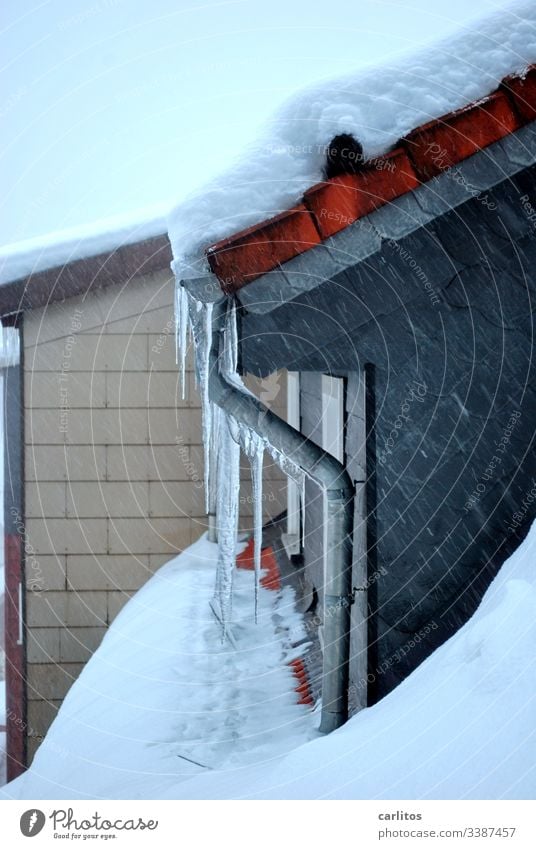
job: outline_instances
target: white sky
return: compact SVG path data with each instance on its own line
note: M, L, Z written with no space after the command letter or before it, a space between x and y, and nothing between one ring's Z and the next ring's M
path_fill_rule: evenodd
M333 0L233 0L218 3L163 0L4 0L0 37L1 81L0 121L3 144L0 159L0 246L72 227L83 227L110 216L149 217L163 211L227 164L255 134L261 122L295 89L328 76L350 71L438 37L478 15L509 4L503 0Z

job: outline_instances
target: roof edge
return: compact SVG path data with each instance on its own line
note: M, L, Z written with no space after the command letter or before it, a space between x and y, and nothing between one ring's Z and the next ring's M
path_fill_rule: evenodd
M0 316L6 316L20 313L115 284L126 284L134 277L159 271L170 267L172 259L171 247L167 234L146 238L139 241L122 245L112 250L85 258L79 259L8 282L0 286Z
M359 173L335 177L317 184L306 191L300 203L279 215L217 242L206 249L206 256L210 269L217 276L224 294L235 294L260 277L313 250L317 252L320 244L379 209L414 191L480 151L500 141L536 119L536 65L531 65L522 73L504 78L498 88L482 99L416 128L399 142L391 152L370 161Z
M252 280L235 293L241 303L250 313L267 314L303 293L313 290L342 272L379 252L385 240L400 240L444 214L458 207L536 163L536 120L461 162L456 168L456 179L452 179L452 171L443 173L349 225L307 252L295 257L283 265Z

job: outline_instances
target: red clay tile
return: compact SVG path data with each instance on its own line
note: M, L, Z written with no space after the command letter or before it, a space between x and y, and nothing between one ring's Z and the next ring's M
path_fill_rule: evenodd
M521 124L536 118L536 65L529 68L523 77L507 77L501 84L501 88L479 103L451 113L418 128L401 141L401 146L385 156L375 160L357 174L340 176L314 186L306 192L303 204L213 245L206 251L210 267L220 281L224 292L230 295L254 279L313 247L375 209L416 187L497 140L515 131Z
M261 568L264 570L264 574L260 582L264 588L276 591L281 590L281 580L279 568L272 548L269 547L262 550L261 555Z
M506 95L501 91L497 91L480 103L468 108L448 114L413 131L402 141L409 153L418 176L422 181L426 181L437 175L483 148L516 130L519 126L519 121Z
M345 228L358 219L416 187L418 181L411 163L405 151L399 147L385 156L376 159L357 174L339 176L314 186L304 194L304 202L314 214L321 237L325 239Z
M281 581L279 567L272 548L269 546L261 550L261 565L262 575L260 583L264 588L277 591L281 588ZM244 551L239 554L236 559L236 566L241 569L250 570L254 570L254 539L250 538Z
M517 111L521 118L522 123L527 123L536 119L536 65L532 65L526 71L523 76L513 76L505 78L501 84L501 88L512 100Z
M254 570L254 540L252 536L248 541L244 550L236 557L236 567L249 570Z
M307 679L307 676L303 660L298 658L290 662L289 665L292 669L294 675L298 681L298 686L294 688L299 697L298 704L309 705L313 705L313 701L309 686Z
M316 245L321 241L311 215L304 205L299 205L258 225L243 231L210 247L206 253L210 267L222 284L222 289L228 294L235 292L252 280Z

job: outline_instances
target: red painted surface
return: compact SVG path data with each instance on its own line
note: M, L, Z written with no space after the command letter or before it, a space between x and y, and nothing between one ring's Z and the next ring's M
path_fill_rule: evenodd
M527 123L536 119L536 65L532 65L525 73L523 77L517 76L507 77L503 82L501 86L502 90L510 97L523 123Z
M221 282L223 290L228 293L236 291L255 278L309 249L321 241L312 217L304 205L299 205L267 221L239 233L212 246L207 252L208 263Z
M306 705L313 705L313 700L307 680L307 675L304 663L302 659L298 658L289 663L298 682L298 685L295 689L299 696L298 703Z
M278 591L281 587L281 581L279 568L272 547L266 547L261 550L261 565L262 575L260 583L264 588ZM237 556L236 562L237 568L252 570L254 569L254 542L252 537L248 542L243 552Z
M281 589L281 576L273 548L269 546L261 550L261 567L264 573L260 583L264 588L276 591ZM297 685L294 689L298 695L298 704L310 706L314 704L307 678L306 668L302 659L295 659L288 664L297 680ZM238 555L236 561L237 568L249 570L254 570L254 540L250 538L243 552Z
M237 556L236 561L237 568L240 568L248 570L254 570L254 539L250 537L244 550Z
M5 534L5 627L6 675L6 716L7 738L7 781L15 778L25 770L25 747L26 719L24 665L24 646L18 644L19 630L19 584L22 580L22 547L20 534Z
M376 160L357 174L342 175L314 186L305 193L304 202L314 215L320 233L323 240L346 228L360 218L418 186L419 182L406 152L400 147L389 154Z
M273 551L271 547L262 550L261 557L261 566L264 573L260 583L266 589L277 591L281 589L281 578L279 568Z
M413 131L403 142L409 153L418 176L423 182L430 179L496 141L518 129L520 123L509 100L502 90L494 93L477 105L448 114Z

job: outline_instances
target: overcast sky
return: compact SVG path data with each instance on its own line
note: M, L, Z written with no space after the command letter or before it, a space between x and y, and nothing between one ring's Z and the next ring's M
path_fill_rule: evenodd
M115 215L151 216L175 202L229 162L254 135L260 123L297 87L380 60L442 35L483 12L509 4L500 0L419 0L385 2L381 0L232 0L215 4L182 0L4 0L0 50L2 94L0 113L2 124L0 246L70 227L82 227Z

